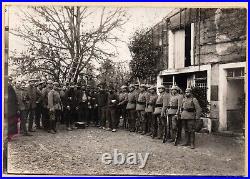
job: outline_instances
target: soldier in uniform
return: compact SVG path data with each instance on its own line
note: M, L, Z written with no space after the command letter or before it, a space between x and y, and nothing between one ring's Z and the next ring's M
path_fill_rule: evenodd
M18 101L18 109L20 112L20 118L21 122L20 126L21 132L24 136L32 136L28 131L26 126L28 115L28 108L29 106L27 92L25 88L25 83L23 82L20 83L22 84L17 83L16 90L17 97Z
M183 99L181 107L181 117L182 123L184 127L185 131L185 143L182 145L185 146L191 145L191 149L194 149L195 147L195 123L196 119L199 119L201 114L201 108L198 101L195 97L192 96L191 89L189 88L188 87L185 91L185 96Z
M127 104L126 109L128 114L128 118L129 128L130 132L135 132L135 128L136 116L136 108L137 94L136 94L134 85L130 84L132 85L129 85L129 92L127 98Z
M35 118L35 110L37 106L36 101L37 103L37 88L35 86L35 81L37 80L33 79L30 79L29 82L29 86L27 90L28 97L29 101L29 118L28 131L31 132L35 132L34 128L33 130L33 125Z
M157 99L156 88L157 87L152 86L148 89L149 93L147 96L146 106L145 110L146 114L145 112L147 127L147 133L148 131L147 135L150 136L152 135L154 130L153 127L153 116L154 118L153 114L155 106L155 103Z
M155 116L155 121L154 121L157 125L157 139L162 139L163 137L163 132L165 128L166 124L165 114L166 104L168 104L169 97L167 93L165 91L165 87L162 85L158 86L159 94L156 101L154 114ZM152 136L154 138L156 134L156 132L154 132Z
M168 130L167 128L168 134L167 139L170 139L169 142L174 142L175 139L177 134L178 128L177 124L179 117L180 113L180 109L182 100L182 96L178 94L178 92L179 88L177 86L173 85L171 89L171 91L169 103L167 107L168 123Z
M127 129L128 125L127 116L126 108L127 104L127 96L128 98L127 86L123 85L121 88L122 91L121 92L119 95L119 101L118 105L119 109L118 116L119 119L121 115L123 119L123 128L126 129Z
M48 129L49 121L49 117L48 102L48 94L49 92L52 88L52 83L53 83L50 79L49 81L48 79L47 84L42 90L42 125L45 131L49 130Z
M58 91L59 85L59 83L55 82L53 83L53 87L48 94L48 105L50 118L49 121L49 127L48 132L53 134L57 132L56 125L60 118L61 104L62 104L61 102L60 95Z
M144 135L145 133L146 135L146 125L145 114L146 100L146 96L147 94L146 89L147 89L146 85L142 84L140 87L140 92L137 99L136 109L137 113L136 128L136 132L141 133Z
M109 119L108 117L109 123L109 128L106 130L112 130L112 132L116 132L118 122L116 121L118 120L117 115L117 105L119 100L117 94L116 95L114 88L113 90L112 86L109 92L108 99L108 113Z

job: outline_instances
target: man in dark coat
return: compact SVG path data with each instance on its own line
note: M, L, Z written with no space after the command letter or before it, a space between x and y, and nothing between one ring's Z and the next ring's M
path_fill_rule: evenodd
M101 126L99 127L105 129L106 125L106 116L107 106L108 94L106 90L105 92L104 85L99 85L99 91L97 95L98 112L98 115L100 119L100 124Z
M12 85L12 78L9 78L8 89L8 140L10 141L12 139L13 135L17 134L18 132L17 124L18 120L18 101L16 93Z
M117 107L119 99L117 93L116 95L115 90L111 87L109 92L108 99L108 109L109 119L108 117L109 123L109 128L106 130L112 130L112 132L116 132L118 122L116 121L118 121L117 112Z

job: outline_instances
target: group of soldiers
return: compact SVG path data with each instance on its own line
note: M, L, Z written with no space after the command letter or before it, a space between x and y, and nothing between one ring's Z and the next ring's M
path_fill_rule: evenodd
M99 84L96 89L83 85L73 85L67 84L60 87L58 83L50 80L46 81L37 81L31 78L28 85L23 82L16 82L15 89L18 101L18 111L21 121L21 130L23 135L30 136L30 132L35 132L35 129L43 129L50 133L55 134L57 131L57 123L66 124L66 130L70 131L76 129L75 122L83 122L88 126L92 122L95 126L108 131L116 132L119 126L123 129L149 136L153 138L162 139L163 143L168 142L174 142L174 145L177 145L181 139L182 127L185 129L185 139L184 146L188 146L195 147L195 122L200 116L201 112L201 108L198 101L191 93L191 89L188 87L182 95L180 88L174 85L168 92L163 85L158 86L158 94L156 87L143 84L131 84L127 86L123 85L119 91L111 86L108 87L104 84ZM27 119L29 119L28 128L26 127Z

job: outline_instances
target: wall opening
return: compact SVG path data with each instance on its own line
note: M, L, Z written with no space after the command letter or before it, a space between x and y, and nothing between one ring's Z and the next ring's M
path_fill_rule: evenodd
M186 26L185 29L185 67L191 66L191 24L190 24Z

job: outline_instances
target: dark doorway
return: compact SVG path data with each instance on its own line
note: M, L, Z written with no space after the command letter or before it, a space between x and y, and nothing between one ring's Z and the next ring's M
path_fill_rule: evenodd
M185 67L191 66L191 24L190 24L186 26L185 29Z
M176 85L180 87L183 92L184 92L187 87L187 75L185 74L177 74L179 75L175 75L175 81Z

